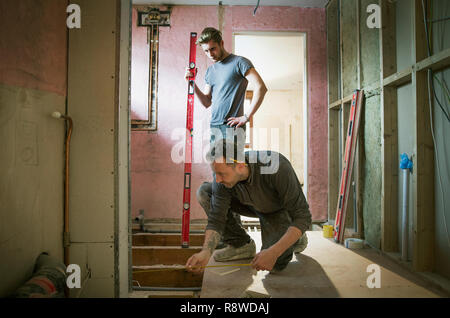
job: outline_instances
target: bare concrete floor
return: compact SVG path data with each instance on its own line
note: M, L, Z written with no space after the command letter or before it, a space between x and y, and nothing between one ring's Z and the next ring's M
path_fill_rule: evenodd
M213 268L206 268L204 275L202 289L200 297L207 298L271 297L278 298L301 298L305 297L316 298L355 297L400 297L404 298L421 297L448 297L448 295L435 288L415 275L373 249L369 248L358 250L351 250L337 244L331 239L324 238L321 231L307 231L309 242L308 246L298 257L294 256L286 269L280 273L272 274L266 271L256 272L248 266ZM371 288L367 287L367 281L372 272L367 272L368 266L376 263L380 268L380 288ZM251 259L223 263L215 262L212 257L208 265L233 264L241 264L250 263ZM261 245L260 232L249 232L257 246L259 252ZM240 270L224 275L224 273L236 268Z

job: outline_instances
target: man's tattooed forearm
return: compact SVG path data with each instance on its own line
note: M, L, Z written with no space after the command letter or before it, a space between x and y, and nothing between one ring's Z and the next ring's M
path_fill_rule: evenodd
M220 234L214 231L213 231L210 236L205 242L202 248L208 250L211 254L213 253L220 239Z

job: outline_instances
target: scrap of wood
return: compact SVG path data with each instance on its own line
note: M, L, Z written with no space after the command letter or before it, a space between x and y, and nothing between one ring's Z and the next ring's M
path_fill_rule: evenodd
M227 275L240 270L240 266L239 268L236 268L229 271L218 274L221 276Z

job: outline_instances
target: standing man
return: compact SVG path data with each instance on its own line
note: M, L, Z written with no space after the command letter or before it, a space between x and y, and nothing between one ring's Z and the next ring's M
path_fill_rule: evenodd
M291 164L282 154L272 151L249 151L245 153L245 160L239 163L239 150L236 143L226 139L217 140L208 153L208 159L215 174L215 178L212 183L204 182L197 191L197 199L207 214L208 222L205 233L205 240L202 250L189 258L186 264L187 271L201 272L208 263L221 236L229 246L215 252L214 257L216 261L229 261L238 259L253 258L251 266L257 270L281 271L288 265L294 253L299 253L307 247L307 238L305 232L311 225L311 214L299 181ZM262 246L261 250L257 255L255 243L246 232L236 221L232 213L259 218L261 226Z
M238 145L244 149L245 145L245 125L259 108L267 91L265 84L251 62L244 57L235 55L226 51L224 47L224 42L220 31L211 27L207 27L202 32L197 42L201 46L207 57L215 63L208 67L205 77L206 84L203 91L198 86L194 84L194 92L203 106L207 108L212 105L212 116L210 125L211 131L211 143L216 139L229 138L233 138L227 133L227 128L233 128L233 136L237 135L238 142L243 144ZM254 94L247 114L244 113L244 107L245 93L249 82L254 85ZM190 74L189 67L186 72L186 79Z
M208 58L212 60L214 64L208 67L205 77L206 84L203 92L194 82L194 92L200 102L204 107L209 108L212 104L212 116L210 124L211 134L210 139L210 143L223 138L228 138L237 141L242 154L245 147L245 125L256 112L260 106L267 91L265 84L251 62L247 58L235 55L225 50L221 32L215 28L207 27L202 32L197 42L202 48ZM245 93L249 82L253 84L254 91L251 103L247 114L244 113L244 109ZM188 67L185 75L186 79L190 76L191 71ZM239 214L235 214L234 216L239 224L241 223ZM221 241L218 247L225 246Z

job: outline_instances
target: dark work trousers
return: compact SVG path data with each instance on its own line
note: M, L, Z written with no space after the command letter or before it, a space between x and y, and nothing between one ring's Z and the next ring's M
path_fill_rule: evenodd
M238 144L240 153L244 154L245 147L246 131L246 125L242 126L236 129L235 127L231 127L225 124L220 125L210 125L211 132L210 139L210 146L217 140L226 139L234 140L234 142ZM239 225L242 225L240 215L236 213L232 213L232 215L236 220ZM244 162L244 158L237 158L238 160L240 159Z
M244 245L250 240L250 236L246 232L233 216L233 213L249 217L255 217L259 218L261 229L262 249L266 249L278 242L291 225L291 218L286 210L273 213L260 213L250 206L241 204L237 199L233 198L227 216L226 225L222 237L224 242L234 247L239 247ZM211 209L212 183L208 182L204 182L197 191L197 197L198 201L208 216ZM292 245L277 259L274 268L280 270L285 268L292 258L294 249L294 245Z

